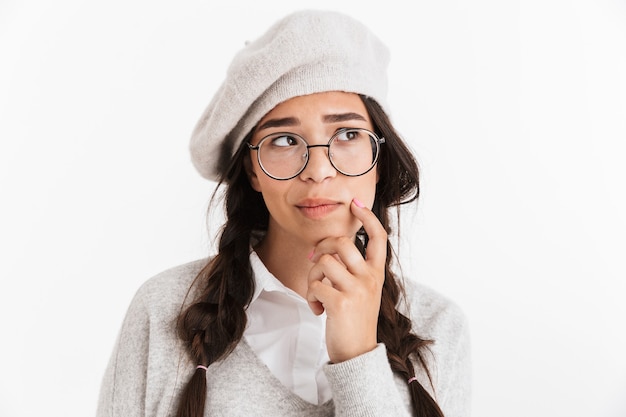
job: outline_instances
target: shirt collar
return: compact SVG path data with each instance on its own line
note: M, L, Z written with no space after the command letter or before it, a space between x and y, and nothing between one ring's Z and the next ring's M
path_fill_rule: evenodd
M250 255L250 262L252 270L255 286L254 292L250 304L253 304L259 297L263 291L270 292L280 292L299 299L303 298L292 290L283 285L265 266L254 250L251 250Z

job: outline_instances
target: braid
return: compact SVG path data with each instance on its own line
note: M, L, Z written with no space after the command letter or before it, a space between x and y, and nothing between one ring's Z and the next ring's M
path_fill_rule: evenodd
M220 238L217 256L199 272L196 281L206 285L192 304L183 311L179 318L177 327L179 336L184 342L193 361L203 367L198 367L184 389L178 406L177 417L204 417L206 393L206 367L230 354L241 339L247 323L245 308L252 298L254 285L249 258L249 244L253 233L268 215L264 205L249 199L262 197L252 191L243 171L233 173L236 178L234 183L229 186L226 195L226 221Z
M391 268L393 253L388 240L384 282L382 293L378 324L378 340L387 346L388 359L393 370L408 383L414 410L416 417L443 417L443 413L437 403L415 377L414 360L425 371L432 386L430 374L422 353L432 341L423 339L412 332L412 324L410 319L397 310L398 304L403 288L398 282ZM400 225L400 205L416 201L419 195L419 169L410 149L403 142L393 127L388 117L377 102L365 96L361 96L378 134L386 138L385 148L381 148L378 170L380 179L376 191L377 198L372 209L389 235L391 231L388 210L390 206L396 206L397 224ZM364 241L367 246L367 236Z
M431 376L421 352L433 341L421 338L412 332L412 324L410 319L397 310L398 303L403 292L390 266L394 258L391 245L388 239L385 270L385 279L383 285L377 329L377 335L378 341L385 344L390 365L393 371L401 376L407 382L412 401L413 407L417 417L444 417L443 413L432 397L415 377L413 358L416 359L418 365L422 367L428 377L432 386ZM375 203L373 209L387 233L391 232L386 209L381 208L380 204ZM364 257L369 239L362 227L355 242Z
M393 274L387 265L385 281L383 288L378 324L378 340L387 346L388 359L394 372L402 376L405 381L409 381L415 376L415 372L412 357L416 359L418 365L424 369L430 380L430 375L421 351L429 345L431 341L423 339L411 332L411 320L396 309L400 293L399 287ZM418 417L443 417L443 413L434 400L417 379L407 383L408 384L415 412Z

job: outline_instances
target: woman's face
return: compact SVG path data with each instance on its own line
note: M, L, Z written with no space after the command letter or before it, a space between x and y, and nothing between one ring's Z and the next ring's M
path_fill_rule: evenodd
M261 192L270 214L268 236L283 239L287 242L302 243L313 246L322 239L331 236L344 236L353 237L362 225L351 213L349 205L355 197L368 207L372 207L374 201L376 184L378 180L376 167L362 176L349 177L339 173L329 162L327 147L314 147L309 150L309 160L307 166L299 175L289 180L277 180L269 177L260 168L255 151L251 151L251 165L248 176L255 191ZM278 105L261 119L253 133L251 144L256 145L266 136L279 132L294 133L302 137L311 145L326 145L331 137L341 128L363 128L373 131L373 126L365 107L358 95L344 92L326 92L292 98Z

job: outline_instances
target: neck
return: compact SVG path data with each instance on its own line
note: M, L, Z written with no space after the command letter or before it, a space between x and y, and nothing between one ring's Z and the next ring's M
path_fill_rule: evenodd
M270 272L287 287L296 292L304 298L306 298L308 273L313 265L308 257L315 246L304 241L277 236L269 230L264 238L254 249L268 270Z

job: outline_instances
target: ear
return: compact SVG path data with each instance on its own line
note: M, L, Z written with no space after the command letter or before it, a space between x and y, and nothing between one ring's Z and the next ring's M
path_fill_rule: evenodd
M244 168L246 172L247 176L252 188L256 191L261 193L261 189L257 174L254 171L251 160L249 156L243 158Z

